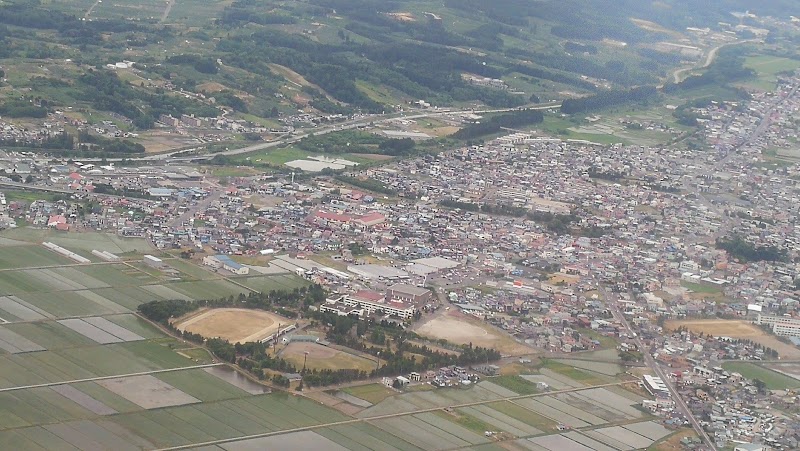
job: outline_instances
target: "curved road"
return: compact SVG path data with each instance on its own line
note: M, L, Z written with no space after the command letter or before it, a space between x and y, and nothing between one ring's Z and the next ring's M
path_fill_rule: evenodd
M161 23L165 22L173 7L175 3L175 0L169 0L163 13L160 19L160 23Z
M745 40L722 44L715 47L710 50L703 65L678 69L673 72L673 80L675 84L680 83L683 79L682 74L694 70L706 68L710 66L716 58L718 53L723 47L741 44L751 42L756 42L759 40L752 39Z

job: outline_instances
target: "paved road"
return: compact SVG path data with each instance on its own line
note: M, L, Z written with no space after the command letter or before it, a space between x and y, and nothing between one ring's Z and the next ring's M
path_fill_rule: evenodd
M175 0L169 0L163 13L160 19L161 23L165 22L171 11L175 3Z
M297 142L313 134L317 136L343 130L348 130L372 124L381 124L397 119L408 119L412 120L430 117L469 113L482 114L514 111L522 108L544 110L560 107L560 102L541 103L515 108L491 109L476 109L427 111L405 115L395 113L383 115L371 115L337 124L306 130L301 135L295 135L271 141L256 144L246 147L219 152L210 155L194 156L179 156L178 154L192 149L181 149L163 153L147 155L136 157L126 157L127 160L136 161L151 161L169 160L175 162L210 159L217 155L232 156L268 149ZM88 162L101 161L97 158L84 158L80 161ZM123 158L107 158L107 162L119 162ZM200 149L201 145L195 148Z
M373 115L362 118L312 130L302 134L276 141L266 143L262 143L237 149L217 153L213 155L236 155L248 153L302 140L312 134L316 136L323 135L337 131L348 130L371 124L380 124L399 119L413 120L431 117L443 116L456 114L471 113L479 114L496 113L518 110L520 108L502 108L504 109L466 110L455 110L426 112L408 115L399 115L395 114L387 115ZM533 105L524 108L533 109L539 109L543 110L558 107L562 104L558 102L552 102L550 103Z
M100 4L102 0L97 0L87 11L84 16L84 19L88 19L91 14L96 7Z
M718 53L723 47L758 41L754 39L746 40L722 44L712 49L711 50L706 57L705 61L702 65L679 69L673 72L673 80L675 84L680 83L683 79L682 74L690 71L709 67L717 57Z
M31 184L20 183L11 181L0 181L0 187L7 187L28 190L44 191L62 194L75 194L75 191L73 191L57 188L50 187Z
M166 451L190 449L254 439L324 428L398 417L424 413L440 411L448 407L455 409L504 401L512 402L521 399L566 393L598 388L626 385L634 382L632 381L606 384L546 392L530 395L519 395L510 397L457 404L445 407L436 407L417 410L409 412L390 414L332 422L309 426L237 437L210 441L160 449L159 451Z
M716 451L715 443L708 435L680 395L663 369L655 360L649 351L649 347L645 345L631 327L627 319L620 310L617 302L613 301L612 298L605 287L600 287L599 290L605 300L606 304L611 311L615 319L622 324L629 337L633 337L634 342L642 353L646 364L664 383L666 385L678 411L681 412L701 438L708 444L713 451Z

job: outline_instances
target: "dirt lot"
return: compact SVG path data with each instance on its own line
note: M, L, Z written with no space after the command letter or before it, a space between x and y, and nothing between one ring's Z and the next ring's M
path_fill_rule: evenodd
M212 93L222 91L228 89L226 86L216 82L208 82L201 84L197 87L200 92L205 92Z
M190 317L179 319L176 323L176 327L181 331L186 330L209 338L218 337L226 339L232 343L238 343L252 342L266 337L276 332L280 323L284 326L292 324L292 320L267 312L258 310L227 308L207 309L195 313Z
M553 284L558 284L562 283L568 285L572 285L577 284L580 280L581 277L559 273L553 275L548 279L548 283Z
M476 346L495 348L505 355L524 355L533 353L533 349L523 344L517 342L509 335L488 325L457 312L449 312L448 314L439 316L427 322L416 328L415 333L435 339L443 339L456 344L467 344L471 343Z
M334 370L341 369L357 369L367 371L373 370L376 366L376 362L359 356L315 343L307 342L293 342L288 345L280 352L280 356L295 365L299 371L302 368L305 354L307 352L306 366L310 369L330 369Z
M160 131L154 131L140 134L138 141L145 147L146 153L158 152L195 145L199 142L191 136L187 135L174 134Z
M710 334L716 337L724 337L748 339L776 350L782 358L787 358L796 359L800 358L800 350L793 346L779 341L776 337L765 332L756 326L749 322L740 320L674 320L665 322L665 327L671 331L681 326L685 326L691 331L698 333Z
M200 402L201 401L164 382L151 375L140 375L142 376L123 377L98 381L97 383L107 389L136 404L146 409L152 409Z

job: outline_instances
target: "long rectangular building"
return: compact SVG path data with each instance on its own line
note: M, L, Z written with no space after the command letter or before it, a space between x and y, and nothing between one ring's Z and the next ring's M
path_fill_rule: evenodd
M353 295L343 295L337 298L333 298L327 299L325 304L320 307L320 311L327 311L339 314L344 311L351 313L361 310L361 315L370 315L380 311L384 312L387 315L396 316L402 319L412 319L416 311L415 306L409 303L387 300L382 296L370 296L365 293L360 292ZM345 310L341 306L353 307L353 310Z
M756 322L757 325L768 325L772 326L772 330L775 335L781 336L800 337L800 319L783 316L758 315Z

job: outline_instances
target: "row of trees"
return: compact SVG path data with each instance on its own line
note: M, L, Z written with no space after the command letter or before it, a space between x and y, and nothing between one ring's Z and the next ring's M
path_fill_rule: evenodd
M391 188L386 186L383 182L370 178L362 179L362 178L340 175L335 177L338 181L370 191L388 195L395 195L398 193Z
M83 154L136 154L145 152L145 146L128 140L116 139L108 139L90 135L86 132L80 132L77 137L65 132L53 135L37 140L1 139L0 145L11 147L48 150L49 153L66 155Z
M302 287L291 290L272 290L268 292L253 292L246 295L242 293L238 296L232 296L216 299L197 301L173 300L153 301L140 305L138 309L141 314L151 320L169 327L169 319L178 317L202 307L218 308L235 306L241 308L268 310L279 308L288 308L300 311L305 311L309 305L319 304L325 300L325 291L318 285L314 284L307 287Z
M427 346L410 343L409 338L422 338L395 325L385 322L377 323L350 317L342 317L327 313L318 313L313 316L329 326L327 338L331 342L367 353L385 361L383 365L371 373L371 377L393 375L414 371L420 372L452 365L467 366L473 364L495 361L501 358L500 353L494 349L475 347L471 344L455 347L459 353L449 353L433 350ZM371 342L380 345L374 347L360 338L367 335Z
M600 92L594 95L586 97L571 99L567 99L562 102L561 111L566 114L571 114L582 113L615 106L628 103L645 102L656 97L658 93L657 89L653 86L642 86L626 90L611 90Z

